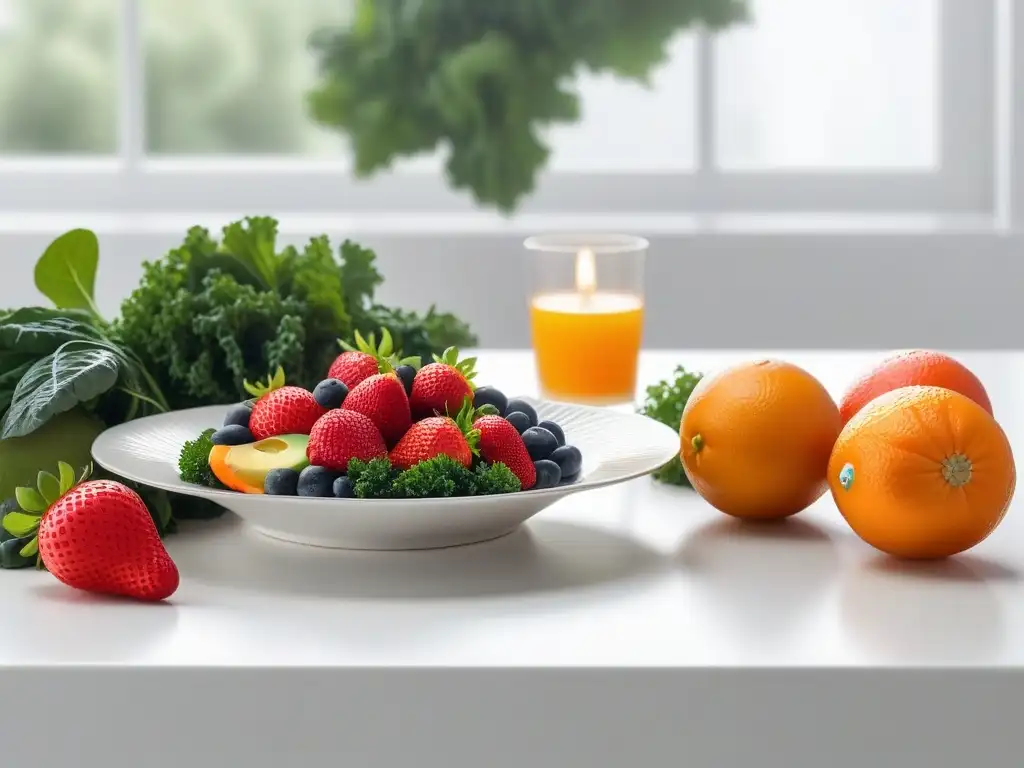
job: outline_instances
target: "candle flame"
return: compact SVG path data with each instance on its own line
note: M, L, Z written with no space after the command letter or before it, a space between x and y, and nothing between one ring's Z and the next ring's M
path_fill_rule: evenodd
M588 248L584 248L577 253L575 263L575 283L577 291L585 295L594 293L597 283L595 255L593 251Z

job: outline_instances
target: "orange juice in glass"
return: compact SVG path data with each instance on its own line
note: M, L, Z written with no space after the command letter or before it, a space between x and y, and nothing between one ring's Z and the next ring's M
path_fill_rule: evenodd
M632 402L635 396L638 358L642 339L644 308L643 292L644 264L648 243L644 238L627 235L597 234L553 234L528 238L524 245L533 255L533 289L530 299L531 334L542 395L550 399L588 404L611 405Z

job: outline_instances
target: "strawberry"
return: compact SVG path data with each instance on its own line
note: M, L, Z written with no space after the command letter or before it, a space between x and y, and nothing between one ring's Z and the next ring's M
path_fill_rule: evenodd
M312 465L342 472L347 471L349 459L356 458L365 461L386 456L387 452L383 437L371 419L365 415L354 410L336 409L328 412L317 421L310 434L307 449L307 456Z
M536 484L536 468L519 433L513 425L503 417L496 415L482 415L473 422L472 429L479 432L478 448L481 458L490 463L502 462L520 479L522 490L527 490Z
M467 398L456 417L442 416L429 417L413 424L390 453L391 463L398 469L407 469L423 461L442 455L446 455L467 468L471 466L479 434L473 429L471 424L474 412L472 400Z
M272 436L288 434L309 434L313 426L325 411L316 401L311 392L303 388L295 386L285 386L285 374L280 366L270 379L266 385L259 382L255 385L243 382L246 391L258 398L253 407L249 422L249 429L256 441L262 440Z
M330 367L326 377L341 380L351 390L367 378L405 364L419 368L420 360L417 356L403 359L395 351L392 337L388 329L382 327L380 344L377 345L375 336L372 332L365 339L357 329L354 334L355 347L340 339L338 343L345 351L337 357Z
M107 480L87 480L92 468L87 468L77 481L72 466L62 462L58 464L59 478L47 472L38 473L38 488L18 488L15 495L23 511L11 512L3 518L3 526L12 536L23 537L37 530L37 536L22 547L21 554L26 557L37 555L37 560L61 582L73 588L152 601L163 600L175 592L179 584L179 571L162 544L153 518L139 495L123 484Z
M434 415L448 415L458 412L467 397L472 399L474 391L471 381L475 375L474 369L476 357L458 361L458 350L454 347L449 347L440 357L434 356L435 362L428 364L418 371L413 381L410 403L414 420Z
M394 446L411 426L410 404L404 386L396 374L391 372L376 374L364 380L350 391L343 403L342 408L358 412L370 418L377 427L388 446ZM389 370L391 364L385 364Z

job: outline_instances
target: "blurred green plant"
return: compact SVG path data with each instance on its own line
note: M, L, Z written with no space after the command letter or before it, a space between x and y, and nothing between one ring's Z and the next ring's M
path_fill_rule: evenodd
M681 31L700 24L716 30L746 18L744 0L447 0L358 0L350 27L322 31L312 40L321 68L321 83L309 94L313 118L350 138L357 175L366 177L388 167L399 157L447 149L446 176L454 188L468 190L478 202L511 213L531 190L550 153L539 132L552 123L572 123L580 118L580 102L573 83L580 72L609 73L643 83L667 57L668 44Z

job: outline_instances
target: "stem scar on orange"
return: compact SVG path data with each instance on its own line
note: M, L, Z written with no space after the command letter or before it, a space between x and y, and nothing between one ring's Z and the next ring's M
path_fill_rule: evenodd
M694 389L684 409L680 425L681 461L694 489L716 509L739 518L766 519L784 517L798 513L818 499L827 489L826 470L832 447L841 427L838 408L822 384L802 368L782 361L762 360L735 366L703 379Z
M829 461L828 480L835 504L854 532L870 545L889 554L908 559L932 559L953 556L980 543L998 526L1008 509L1015 487L1015 466L1010 444L1002 429L986 409L965 395L942 387L912 386L896 389L871 401L846 424L836 443Z

